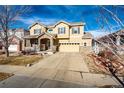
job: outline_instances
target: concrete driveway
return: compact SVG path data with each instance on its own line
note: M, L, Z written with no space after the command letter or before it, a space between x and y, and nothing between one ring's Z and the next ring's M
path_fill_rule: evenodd
M51 56L47 57L46 57L38 63L34 65L31 67L24 67L12 66L6 67L8 66L0 66L0 71L3 72L10 72L15 74L15 75L1 82L0 83L0 87L18 87L22 88L29 87L66 87L95 87L99 85L112 84L117 85L118 83L112 77L103 75L101 74L90 74L88 68L83 59L82 55L79 53L57 53Z

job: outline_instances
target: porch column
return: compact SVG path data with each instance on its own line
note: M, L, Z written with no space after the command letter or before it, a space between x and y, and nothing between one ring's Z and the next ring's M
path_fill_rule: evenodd
M50 49L53 50L53 38L51 38L50 41Z
M22 44L22 50L24 50L26 46L26 42L24 38Z
M27 39L25 40L26 42L26 47L31 47L30 40L31 39Z
M41 43L40 40L42 40L38 38L38 50L40 51L41 44L39 43Z

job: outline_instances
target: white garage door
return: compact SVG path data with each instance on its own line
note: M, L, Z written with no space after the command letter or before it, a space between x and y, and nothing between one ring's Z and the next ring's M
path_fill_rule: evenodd
M9 51L12 52L16 52L18 49L18 45L10 45L9 47Z
M59 52L79 52L79 43L60 43Z

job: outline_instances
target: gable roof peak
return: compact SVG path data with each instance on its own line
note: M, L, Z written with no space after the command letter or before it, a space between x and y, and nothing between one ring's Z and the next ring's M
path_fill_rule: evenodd
M61 23L59 22L68 23L69 24L67 21L61 20L57 22Z
M42 26L46 27L44 24L39 21L37 21L35 22L27 28L29 28L29 29L33 26L37 24L41 25Z
M58 25L60 23L64 23L70 26L83 25L85 25L85 23L81 22L69 22L62 20L61 20L57 22L54 26Z
M68 25L69 25L71 24L63 20L61 20L59 21L52 26L54 27L60 23L64 23Z

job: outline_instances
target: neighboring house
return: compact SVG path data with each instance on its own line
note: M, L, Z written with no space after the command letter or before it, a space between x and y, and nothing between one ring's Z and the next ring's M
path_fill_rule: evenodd
M117 50L115 51L122 51L123 50L124 52L124 30L123 29L118 31L117 31L113 33L103 36L95 40L93 40L94 44L93 43L95 50L97 47L98 52L99 51L103 50L108 47L112 49L113 51Z
M27 35L29 35L29 31L26 30L22 28L17 28L19 29L11 29L7 32L9 32L9 36L13 36L12 35L16 36L20 38L22 38Z
M121 30L117 31L113 33L103 36L97 39L99 41L103 43L112 45L113 43L117 45L124 45L124 30Z
M10 37L9 38L9 43L10 41L9 47L9 51L12 52L18 52L22 50L22 47L23 39L18 37L15 35Z
M8 31L9 33L8 32L9 40L9 51L12 52L18 52L22 50L23 50L23 37L27 35L29 35L29 31L25 30L21 28L17 29L12 29ZM3 44L5 44L1 42L3 42L1 38L0 42L1 40L0 45L0 49L3 50L4 50Z
M90 50L92 46L92 35L89 33L84 33L84 28L85 24L81 22L77 23L69 23L64 21L60 21L58 22L54 25L50 26L47 26L41 23L37 22L31 25L29 28L30 35L24 37L24 43L25 41L24 45L25 49L27 47L33 47L38 51L51 51L68 52L81 52L86 50L84 49L88 49Z

